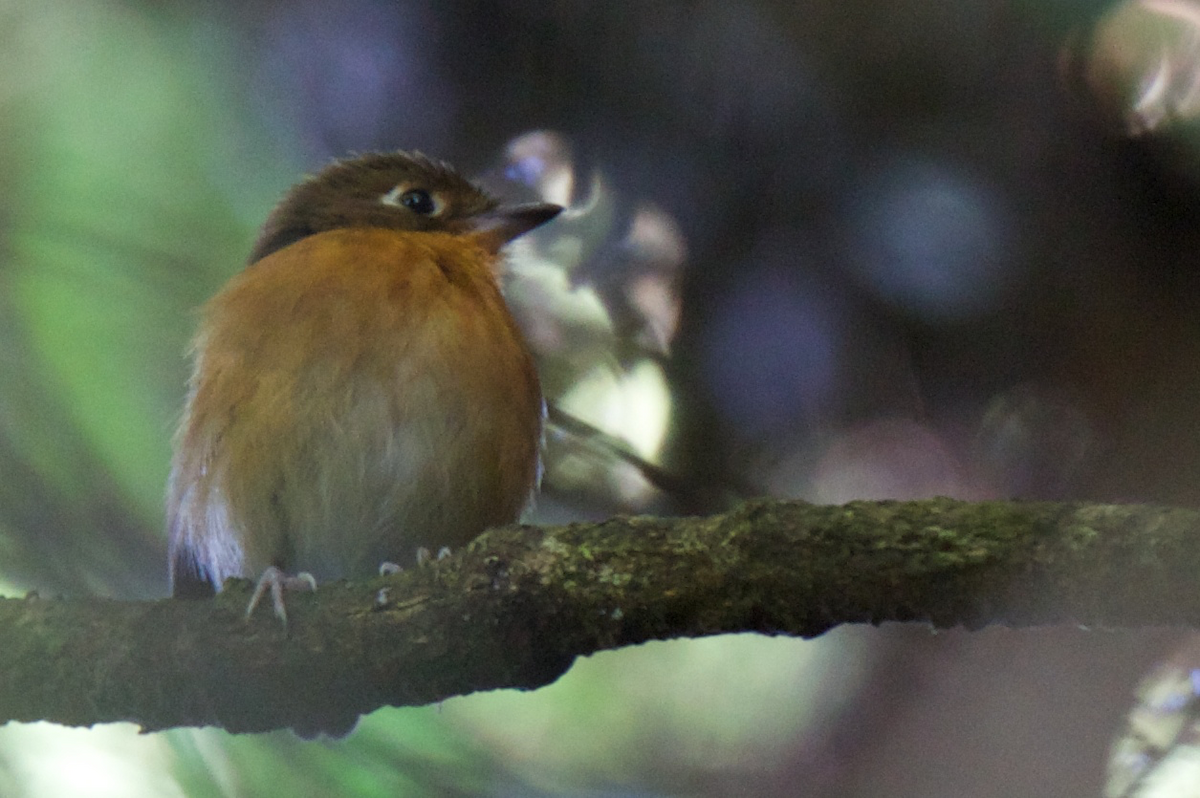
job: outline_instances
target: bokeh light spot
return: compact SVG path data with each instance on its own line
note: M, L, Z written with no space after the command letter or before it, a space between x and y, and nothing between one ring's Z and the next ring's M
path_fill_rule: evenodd
M884 301L930 321L954 321L993 310L1013 279L1015 239L1002 198L985 183L935 164L901 160L880 170L859 195L852 214L854 269L870 291Z

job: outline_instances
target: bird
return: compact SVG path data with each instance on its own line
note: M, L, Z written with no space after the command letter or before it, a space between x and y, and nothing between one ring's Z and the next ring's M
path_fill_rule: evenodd
M291 188L265 220L243 270L232 277L200 310L184 409L175 438L167 489L168 575L173 597L213 596L231 576L258 580L246 617L266 593L286 628L284 589L315 588L317 582L373 575L384 564L420 561L422 554L464 546L487 528L517 521L538 486L545 407L534 360L503 298L499 281L502 246L557 216L563 208L546 202L503 205L445 163L417 152L367 153L338 160Z

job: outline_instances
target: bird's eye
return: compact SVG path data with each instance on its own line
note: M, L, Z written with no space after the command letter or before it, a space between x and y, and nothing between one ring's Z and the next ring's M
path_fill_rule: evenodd
M414 188L409 184L402 183L393 188L381 197L379 201L386 205L401 207L421 216L434 217L439 216L445 208L445 200L438 194L422 188Z
M438 210L437 205L429 192L422 189L411 189L401 194L398 199L398 204L420 215L433 215Z

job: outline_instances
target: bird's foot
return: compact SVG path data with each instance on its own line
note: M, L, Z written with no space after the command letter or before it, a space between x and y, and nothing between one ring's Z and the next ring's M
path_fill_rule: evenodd
M415 554L415 560L417 567L422 567L430 562L435 560L439 561L451 555L451 551L449 547L442 547L438 550L436 558L431 554L429 549L423 546L417 548ZM395 562L389 561L384 561L379 566L378 572L380 576L388 576L403 572L404 568Z
M274 612L286 629L288 621L283 595L284 590L296 591L301 590L316 591L316 580L310 573L302 572L293 576L285 573L275 566L269 566L263 573L258 581L254 592L245 612L245 617L249 619L257 605L266 593L270 590Z
M432 561L440 561L450 556L451 552L449 547L444 546L439 549L435 559L428 548L421 546L416 551L415 558L417 566L420 567L425 565Z

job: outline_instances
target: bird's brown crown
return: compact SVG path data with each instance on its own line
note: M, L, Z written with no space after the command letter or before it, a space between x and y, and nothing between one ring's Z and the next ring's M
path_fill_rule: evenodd
M469 220L495 208L498 202L460 175L451 166L418 153L397 152L369 154L338 161L291 189L266 220L249 257L249 264L306 237L320 232L349 227L370 227L417 231L461 232L469 228Z

